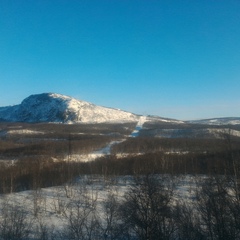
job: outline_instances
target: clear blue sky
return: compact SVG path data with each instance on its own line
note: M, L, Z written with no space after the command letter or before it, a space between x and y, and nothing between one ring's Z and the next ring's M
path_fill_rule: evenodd
M31 94L47 92L54 92L71 96L100 105L117 108L141 114L150 114L180 119L193 119L217 117L240 116L240 0L234 0L131 0L0 0L0 106L19 104L23 99Z

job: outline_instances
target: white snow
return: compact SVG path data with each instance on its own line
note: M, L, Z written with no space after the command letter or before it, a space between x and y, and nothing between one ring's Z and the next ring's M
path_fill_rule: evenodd
M35 134L43 134L45 133L41 131L37 131L26 129L16 129L14 130L8 130L7 129L6 134L19 134L17 135L26 134L30 134L28 135Z

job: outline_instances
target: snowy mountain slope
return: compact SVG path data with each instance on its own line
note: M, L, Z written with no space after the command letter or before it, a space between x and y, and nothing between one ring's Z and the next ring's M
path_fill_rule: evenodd
M131 113L119 110L95 105L88 102L82 101L63 95L51 93L45 93L41 94L32 95L22 101L20 105L5 107L0 108L0 121L19 122L50 122L73 123L90 123L113 122L125 122L138 121L139 116Z
M206 119L194 120L188 122L190 123L200 124L213 125L236 125L240 124L240 118L238 117L229 117L225 118L216 118Z
M149 129L142 131L141 132L140 136L149 136L161 138L190 138L197 139L195 138L201 139L205 138L206 139L211 139L222 138L224 134L229 133L231 136L240 137L240 131L236 130L230 130L226 128L212 128L202 127L204 128L193 129L195 128L175 129Z

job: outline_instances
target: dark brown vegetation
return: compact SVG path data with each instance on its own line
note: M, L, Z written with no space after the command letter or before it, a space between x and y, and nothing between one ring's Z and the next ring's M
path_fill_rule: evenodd
M37 124L15 123L2 123L0 126L0 159L16 158L19 159L35 156L44 156L47 158L51 157L60 158L66 156L70 150L72 154L86 154L103 147L109 142L123 137L130 134L135 125L134 123L118 124L78 124L73 125L55 124ZM31 133L27 133L26 131L32 131Z
M144 125L145 130L156 129L180 129L178 128L185 129L199 129L214 128L223 129L240 130L240 125L236 124L237 125L208 125L192 123L186 123L188 122L180 123L156 121L147 121L149 122L145 122Z
M28 141L29 135L25 137L17 135L11 135L1 139L0 151L2 158L6 159L15 157L19 160L12 165L7 165L2 161L0 172L0 192L5 193L35 188L53 186L73 181L78 176L82 174L100 174L105 176L147 174L213 174L236 175L240 168L240 138L234 137L224 131L221 139L191 139L187 138L165 139L147 137L129 138L125 141L114 146L112 150L112 155L98 159L92 162L82 162L60 161L65 156L66 160L72 154L88 153L94 150L102 147L112 140L118 139L130 133L134 126L126 124L118 125L102 125L98 126L92 125L81 125L77 126L73 125L47 124L32 125L26 125L25 128L34 130L47 132L47 128L50 133L42 135L37 135L37 139L31 135L31 141ZM129 153L131 154L120 158L115 155L121 153ZM19 126L11 125L7 129L19 128ZM86 134L78 134L84 130ZM93 127L92 134L88 133Z
M136 138L129 138L123 142L113 146L112 151L113 154L118 153L149 153L160 152L179 153L185 152L200 153L215 152L219 152L227 150L227 143L225 138L221 139L205 139L197 138L193 139L189 138L164 138L142 137ZM239 150L240 138L231 137L231 150Z
M106 176L114 175L155 174L159 173L176 174L216 174L235 175L240 167L240 138L234 137L230 134L233 128L238 130L239 126L233 126L226 132L226 126L223 127L221 139L191 138L163 138L145 137L129 138L125 141L112 147L112 155L90 162L80 162L62 161L62 159L71 160L71 154L87 154L95 150L103 147L112 140L116 140L128 136L135 127L135 123L117 124L83 124L79 125L47 124L2 123L0 126L1 139L0 140L0 158L2 159L0 169L0 193L6 193L28 189L58 185L74 180L75 177L81 174L100 174ZM156 123L147 123L149 127L167 127L180 126L177 124L169 124L163 123L156 125ZM35 131L30 134L23 132L20 134L11 130L24 130ZM13 164L9 163L8 159L18 159ZM119 158L116 154L129 154ZM185 124L186 129L191 126Z
M225 131L239 131L240 129L240 125L214 125L194 124L185 122L185 123L162 122L158 121L149 121L144 124L144 128L140 131L140 136L145 137L154 137L177 138L187 138L194 139L192 138L199 139L216 139L216 137L221 137L222 133Z
M107 145L110 141L120 139L131 133L135 126L135 123L115 124L77 124L73 125L55 124L37 124L15 123L1 123L0 128L0 192L5 193L14 191L18 191L40 187L58 185L63 183L83 172L81 164L63 162L64 157L67 161L72 154L87 154L93 151L101 148Z

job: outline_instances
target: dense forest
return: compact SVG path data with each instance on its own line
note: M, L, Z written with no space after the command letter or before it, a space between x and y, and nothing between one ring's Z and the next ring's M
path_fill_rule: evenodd
M59 185L72 180L79 175L84 174L95 174L107 176L144 174L205 174L209 175L216 174L232 175L239 171L240 147L240 138L235 136L231 135L231 131L239 128L238 125L227 129L226 126L222 126L221 138L208 138L204 137L200 138L181 137L175 138L155 137L149 136L129 137L134 128L136 123L114 124L80 124L76 125L52 124L34 124L12 123L2 123L0 130L1 135L0 142L0 180L0 193L6 193L30 189L38 187L46 187ZM112 141L115 141L125 139L111 147L111 154L87 162L71 160L73 155L89 154L98 149L102 148ZM148 131L145 129L176 128L180 125L161 123L147 123L146 126L140 133ZM190 128L190 124L184 124L180 128ZM200 125L193 125L194 128L200 128Z

